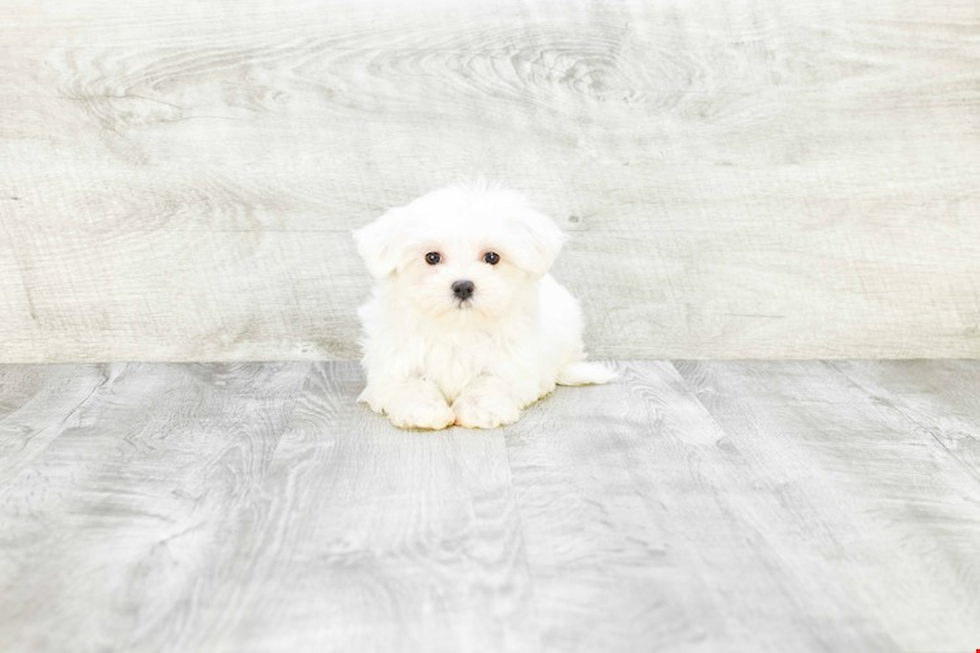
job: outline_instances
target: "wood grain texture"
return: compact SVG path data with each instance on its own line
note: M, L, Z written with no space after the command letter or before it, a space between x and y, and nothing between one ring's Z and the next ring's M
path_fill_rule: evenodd
M526 191L574 237L555 271L585 302L590 346L598 357L980 357L980 194L980 30L976 1L952 0L937 7L910 0L792 5L772 0L649 2L490 2L298 1L284 7L255 0L190 3L5 0L0 42L0 361L347 359L357 355L355 312L369 281L351 246L349 230L435 186L482 174Z
M980 637L980 482L970 448L980 433L980 362L799 362L625 362L614 385L562 389L532 407L513 427L492 431L400 432L354 401L363 379L353 363L179 364L0 366L0 649L7 651L473 651L824 651L969 650Z
M846 361L839 361L833 364L861 390L869 394L878 405L893 412L896 418L904 421L908 429L933 436L974 478L980 480L980 422L976 418L980 411L980 393L975 392L979 382L977 366L967 361L917 361L909 362L881 361L874 363Z
M890 404L916 401L883 373L880 396L858 387L828 363L686 363L678 366L682 376L709 413L726 430L726 440L717 444L740 463L743 482L758 491L770 512L744 513L751 536L741 539L766 562L769 577L758 600L771 595L776 587L799 620L799 634L810 641L808 648L832 650L956 650L972 648L980 630L980 567L976 553L980 538L980 482L931 433L896 412ZM743 621L763 630L770 615L740 587ZM837 610L863 618L827 628ZM931 367L915 363L916 372L928 377ZM929 413L927 425L944 419L941 413ZM936 384L935 398L942 402L944 385ZM877 363L852 363L853 368L874 367ZM963 378L976 392L975 379Z

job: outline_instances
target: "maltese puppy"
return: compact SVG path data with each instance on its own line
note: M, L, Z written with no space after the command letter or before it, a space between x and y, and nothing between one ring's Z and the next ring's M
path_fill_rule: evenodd
M358 312L364 328L363 349L367 384L359 399L401 428L441 429L453 425L471 428L490 428L516 422L522 409L561 385L604 383L614 375L599 363L585 362L580 307L570 293L547 273L563 245L564 235L550 219L533 209L520 193L479 182L440 189L387 213L354 233L357 248L375 282L371 298Z

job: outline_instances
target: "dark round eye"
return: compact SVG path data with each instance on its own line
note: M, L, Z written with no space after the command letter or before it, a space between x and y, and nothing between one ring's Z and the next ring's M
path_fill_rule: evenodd
M441 260L441 255L437 252L430 252L425 255L425 259L426 263L430 265L434 265L438 264Z
M494 252L488 252L484 255L483 259L486 263L492 265L496 265L500 260L500 255Z

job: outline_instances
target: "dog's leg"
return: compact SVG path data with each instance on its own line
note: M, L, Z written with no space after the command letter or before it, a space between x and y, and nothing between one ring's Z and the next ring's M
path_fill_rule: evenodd
M482 376L476 378L463 389L452 405L452 409L455 413L455 423L466 428L491 428L516 422L520 415L520 403L508 384L497 377L489 376Z
M441 392L435 384L420 378L387 381L366 389L360 399L367 401L373 410L384 413L394 425L403 428L442 429L454 424L456 416Z

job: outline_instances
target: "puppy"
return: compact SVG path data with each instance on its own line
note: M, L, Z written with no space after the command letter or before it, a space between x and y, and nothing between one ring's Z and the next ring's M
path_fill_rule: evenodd
M612 378L612 372L598 363L585 362L580 307L570 293L547 273L563 245L564 235L550 219L532 208L520 193L478 182L436 190L403 207L393 209L354 233L357 248L375 282L371 298L358 311L365 333L362 342L367 383L359 398L400 428L440 429L454 425L471 428L491 428L516 422L522 409L561 385L604 383Z

